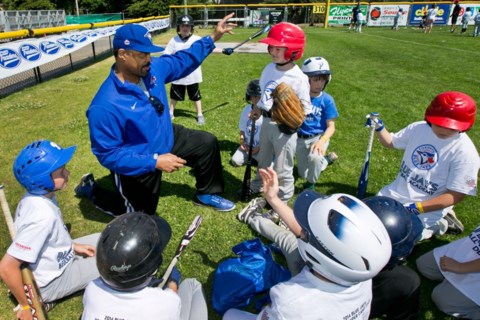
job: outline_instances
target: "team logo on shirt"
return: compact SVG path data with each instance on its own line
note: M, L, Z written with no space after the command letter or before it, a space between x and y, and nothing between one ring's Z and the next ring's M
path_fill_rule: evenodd
M157 80L155 76L153 74L150 79L150 87L155 87L157 84Z
M413 151L411 159L413 164L419 169L424 170L429 170L436 166L438 162L438 153L436 149L431 145L420 145Z
M474 177L470 177L469 176L465 177L465 182L468 187L473 188L477 188L477 183L475 178Z
M267 84L263 93L262 99L261 99L265 106L266 105L271 104L270 100L272 99L272 93L278 85L279 84L274 81L272 81Z
M61 269L66 265L73 259L74 255L74 253L72 249L69 249L69 250L61 252L58 252L57 255L58 268Z

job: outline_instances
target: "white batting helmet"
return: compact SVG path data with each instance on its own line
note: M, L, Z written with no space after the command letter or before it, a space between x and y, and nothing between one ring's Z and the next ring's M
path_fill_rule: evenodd
M331 77L331 72L328 61L325 58L321 57L310 57L303 62L301 69L303 73L310 77L313 76L328 75L328 79L325 85L326 88L327 84L331 81L332 75Z
M392 248L389 236L383 224L373 211L360 200L347 194L334 194L330 196L324 196L312 191L305 191L300 194L295 202L294 209L295 216L305 235L305 239L299 238L298 243L299 252L309 267L331 281L344 286L349 286L372 278L380 272L390 259Z

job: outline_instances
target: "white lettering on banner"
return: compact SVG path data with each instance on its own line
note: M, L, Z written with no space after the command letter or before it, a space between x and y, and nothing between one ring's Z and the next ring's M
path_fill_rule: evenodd
M0 64L2 67L11 69L16 67L20 63L20 59L18 55L14 50L7 48L5 49L0 49Z
M61 38L57 39L57 42L61 44L64 48L70 49L74 47L75 45L70 39L64 38Z
M22 57L26 60L31 61L35 61L39 59L41 55L41 54L40 50L36 47L30 44L25 44L21 46L20 47L19 52Z
M92 30L85 30L59 35L55 35L34 39L24 39L0 44L0 80L37 67L56 60L63 57L84 47L101 38L110 36L115 34L116 29L122 26L117 26L113 27L108 27ZM165 18L139 23L150 31L161 30L169 27L169 19Z
M369 12L369 18L367 24L369 26L393 26L395 17L401 8L402 12L398 18L398 26L406 26L408 21L410 5L375 5L375 7L371 6Z
M47 54L52 55L56 54L60 49L60 47L58 44L51 41L44 41L40 43L40 47L41 51Z

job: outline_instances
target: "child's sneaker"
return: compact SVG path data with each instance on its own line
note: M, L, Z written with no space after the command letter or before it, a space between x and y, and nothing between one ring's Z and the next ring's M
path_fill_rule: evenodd
M203 115L198 115L197 118L197 124L200 125L204 125L205 123L205 119Z
M334 161L338 159L338 158L337 154L333 152L329 152L325 158L326 158L329 165L333 163Z
M267 201L263 198L259 197L254 199L250 201L246 207L237 215L237 219L243 222L248 224L249 220L254 216L257 215L261 215L262 210L265 206Z
M449 232L455 234L459 234L463 232L464 231L464 227L462 223L456 216L455 212L451 209L446 215L444 218L448 223L448 227L447 232Z
M193 202L195 205L202 206L211 207L217 210L217 211L226 212L235 209L235 204L232 202L217 195L213 194L196 194L194 197Z
M273 223L278 224L280 221L281 220L279 215L274 210L270 210L265 213L262 214L262 216L263 218L271 220Z
M312 183L307 181L307 183L306 181L303 185L303 190L315 190L315 183Z
M88 197L90 198L92 193L94 184L95 184L95 180L93 174L91 173L87 173L81 177L80 183L76 186L74 190L77 197Z

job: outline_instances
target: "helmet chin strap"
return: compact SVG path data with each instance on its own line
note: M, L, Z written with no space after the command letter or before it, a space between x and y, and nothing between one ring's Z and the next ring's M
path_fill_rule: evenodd
M294 61L292 60L294 59L292 59L288 61L283 63L276 63L277 66L284 66Z
M286 62L282 63L276 63L277 66L284 66L294 61L297 54L297 52L293 52L292 55L291 59Z
M178 34L181 40L185 42L193 35L192 33L190 34L186 37L182 37L182 36L179 32Z

